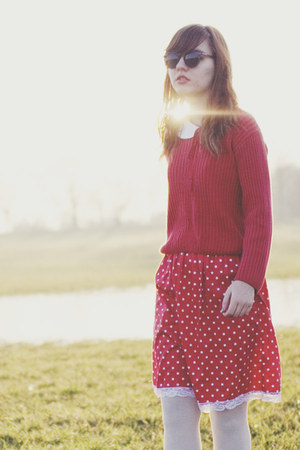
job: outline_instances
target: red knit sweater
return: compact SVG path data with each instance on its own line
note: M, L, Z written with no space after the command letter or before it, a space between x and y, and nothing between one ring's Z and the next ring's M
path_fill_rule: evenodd
M213 157L203 145L199 146L199 127L193 126L196 130L193 137L185 138L180 137L178 145L174 149L173 157L168 164L168 183L169 187L167 229L167 241L159 250L164 254L184 252L211 254L241 255L241 260L234 280L241 280L253 286L256 294L262 286L269 257L272 235L272 217L270 179L267 158L267 150L260 129L255 120L250 114L240 109L238 124L228 131L222 142L223 152L219 158Z

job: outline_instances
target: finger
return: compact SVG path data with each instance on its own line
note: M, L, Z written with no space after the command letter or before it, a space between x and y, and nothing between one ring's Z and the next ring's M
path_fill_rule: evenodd
M236 310L234 312L234 317L240 317L242 312L243 308L239 306L237 306Z
M234 313L236 309L236 305L237 307L235 300L234 302L232 298L231 297L231 301L228 310L224 312L224 316L231 316L229 317L233 316Z
M230 303L231 293L230 286L226 291L224 295L224 297L222 303L221 312L225 313L224 312L228 309Z
M241 305L237 304L236 308L233 314L233 317L239 317L241 315L242 307Z
M253 305L246 305L242 310L240 316L247 315L248 315L251 310L252 306Z
M248 309L247 307L243 307L242 309L241 307L240 313L239 311L238 317L242 317L242 316L247 314Z
M238 317L240 317L244 315L248 314L249 310L249 305L248 303L246 304L242 304L238 313Z
M253 305L254 301L248 308L247 310L247 314L249 314L251 312Z

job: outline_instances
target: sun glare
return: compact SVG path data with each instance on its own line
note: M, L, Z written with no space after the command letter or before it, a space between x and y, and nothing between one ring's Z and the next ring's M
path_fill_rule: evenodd
M183 103L176 105L170 112L170 113L174 118L178 120L182 119L187 116L188 116L191 111L189 104L187 102L183 102Z
M194 106L193 109L188 102L184 101L173 106L171 108L168 113L176 120L182 120L189 117L196 115L201 116L229 116L238 115L241 113L237 110L227 109L207 109L205 110L201 109L197 110Z

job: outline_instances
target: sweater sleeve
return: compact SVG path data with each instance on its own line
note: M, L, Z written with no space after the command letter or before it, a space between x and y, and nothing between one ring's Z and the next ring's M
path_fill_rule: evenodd
M244 139L239 138L237 144L233 146L237 167L238 175L242 193L242 213L244 221L244 231L241 260L236 274L234 280L241 280L253 286L256 294L261 288L264 280L270 252L272 233L272 216L271 195L270 178L267 157L268 150L262 136L260 130L257 125Z

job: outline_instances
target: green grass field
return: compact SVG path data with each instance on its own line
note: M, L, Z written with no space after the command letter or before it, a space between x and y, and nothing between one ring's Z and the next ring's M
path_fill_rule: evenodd
M164 227L144 227L124 226L111 229L105 228L93 231L28 233L24 234L15 234L0 236L0 295L39 292L56 292L98 289L108 286L128 287L134 285L144 285L154 282L154 276L158 265L163 256L158 250L165 241L166 232ZM269 262L266 274L267 278L277 278L300 277L300 225L283 225L274 227L272 244Z
M121 340L112 342L101 341L94 343L88 341L64 346L49 344L34 346L25 344L8 345L0 348L1 365L0 370L0 449L41 449L45 448L95 450L129 449L140 450L163 450L163 427L160 401L153 392L151 378L151 340ZM278 403L271 403L255 400L249 402L248 416L252 439L252 448L261 450L270 449L299 449L300 437L299 409L300 379L300 368L299 347L300 329L282 329L276 330L282 365L282 401ZM200 423L203 448L212 450L212 434L208 414L202 413Z

